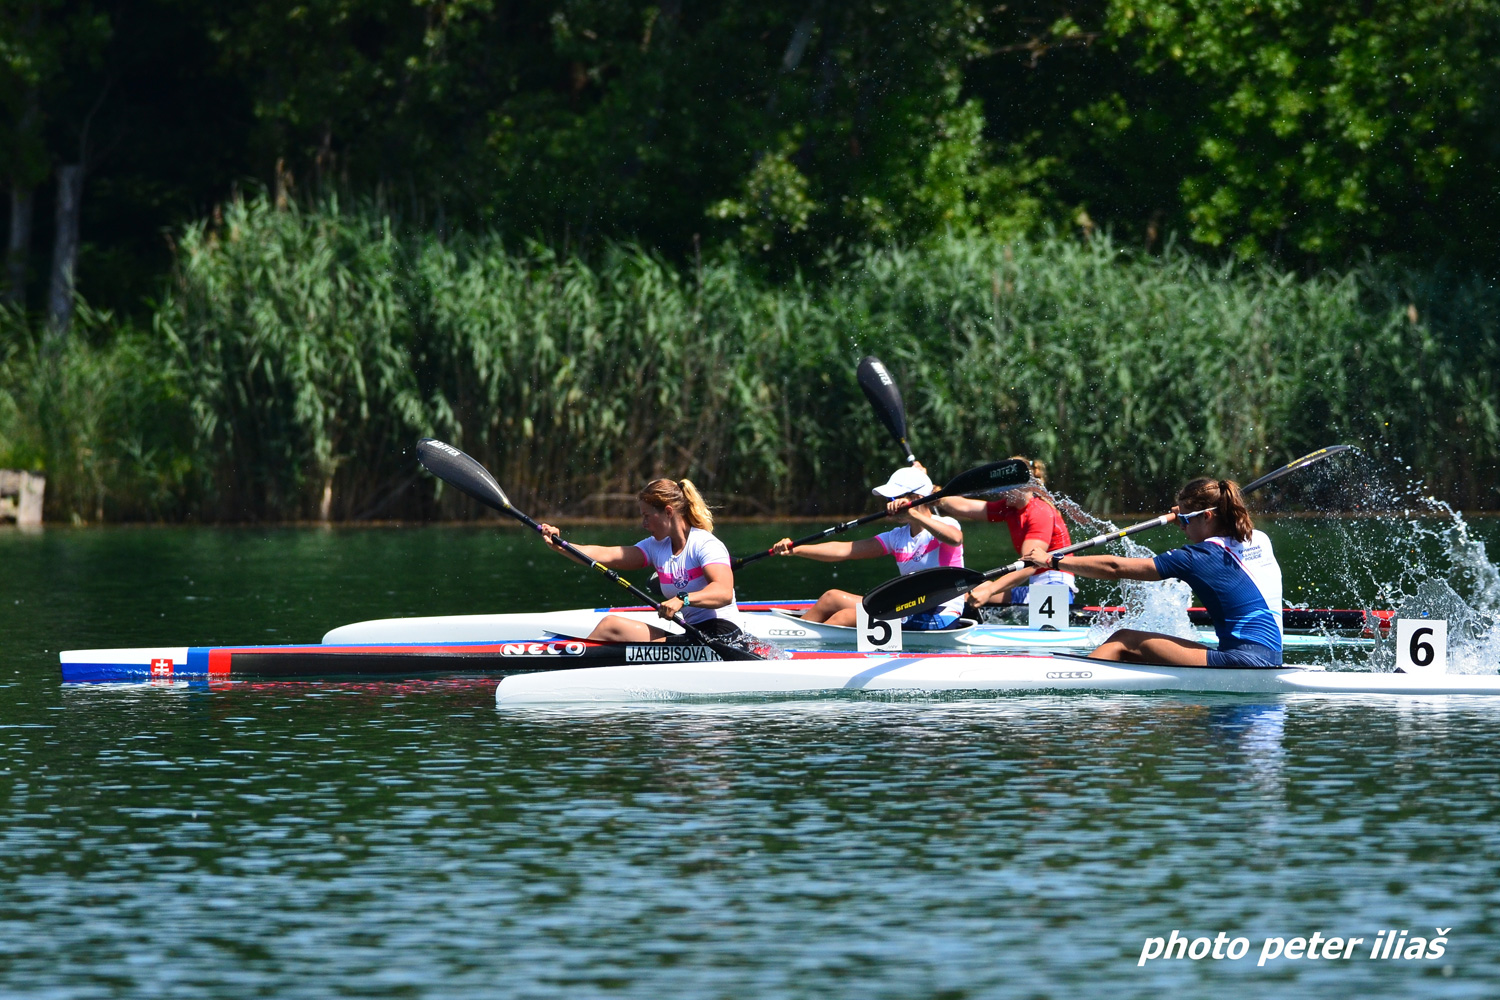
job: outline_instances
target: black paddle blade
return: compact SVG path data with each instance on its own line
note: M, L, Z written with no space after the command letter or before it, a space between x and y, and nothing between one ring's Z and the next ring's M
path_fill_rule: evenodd
M1027 484L1031 479L1031 472L1026 462L1020 459L1012 459L1004 461L992 463L960 473L947 483L941 491L945 496L962 495L971 495L1002 491Z
M417 445L417 456L421 465L438 478L482 503L499 511L506 511L511 507L508 498L491 474L477 461L459 449L433 438L422 438Z
M985 574L961 567L938 567L889 580L870 591L861 601L870 618L889 620L927 612L967 592L986 580Z
M906 443L907 431L904 405L900 391L885 365L875 356L866 356L857 365L857 379L880 421L907 454L907 460L912 461L913 457Z

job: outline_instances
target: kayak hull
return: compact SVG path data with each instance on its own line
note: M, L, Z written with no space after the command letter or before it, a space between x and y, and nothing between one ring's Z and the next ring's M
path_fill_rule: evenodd
M353 623L333 629L324 636L323 643L336 645L382 643L489 642L524 641L544 634L585 638L605 615L613 614L651 624L676 634L682 630L673 623L665 622L651 610L596 608L550 612L444 616L383 619ZM1097 645L1101 638L1090 628L1073 626L1052 630L1036 630L1017 625L967 623L957 628L931 631L902 631L903 645L916 648L1033 651L1087 651ZM800 613L812 602L778 602L760 605L741 604L746 631L757 638L782 644L857 645L853 627L801 621ZM1366 645L1372 640L1334 636L1286 634L1283 641L1285 650L1325 650L1333 646ZM1212 630L1201 630L1197 638L1209 646L1217 645Z
M939 695L947 693L1066 692L1183 692L1281 695L1290 693L1435 695L1500 695L1500 675L1426 675L1330 671L1317 668L1223 668L1120 664L1077 657L1030 654L873 654L798 652L783 660L593 668L507 677L497 686L496 701L499 706L557 703L640 702L745 697L816 697L843 693Z
M679 660L702 661L718 659L711 648L695 645L602 643L548 637L526 641L492 643L244 646L240 647L160 647L63 651L60 656L63 683L217 682L244 679L306 679L336 677L406 677L437 673L463 673L501 676L518 672Z

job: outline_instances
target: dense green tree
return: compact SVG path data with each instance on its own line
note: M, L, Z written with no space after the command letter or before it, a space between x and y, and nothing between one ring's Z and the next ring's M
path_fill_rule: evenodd
M10 194L9 231L6 256L5 297L15 306L24 306L37 187L57 170L59 211L56 215L67 231L59 245L53 280L70 304L76 249L77 204L89 150L89 130L105 83L96 73L111 30L108 16L90 3L68 3L61 0L0 0L0 105L8 125L0 131L0 163Z
M620 0L413 3L406 0L268 0L223 11L212 33L229 68L251 85L263 156L321 184L331 172L429 219L441 212L497 221L513 233L569 243L629 233L681 255L696 235L736 237L754 251L798 249L806 256L835 240L920 236L948 225L967 225L1006 215L1005 176L990 160L981 105L962 94L963 66L982 49L983 7L957 0L937 4L898 0L840 5L806 2L641 5Z
M1205 115L1180 124L1192 132L1198 157L1179 185L1193 240L1253 258L1269 252L1296 254L1317 262L1341 261L1363 246L1382 252L1444 254L1487 263L1496 248L1493 218L1500 186L1500 5L1491 0L1358 0L1111 0L1106 27L1117 44L1139 46L1136 65L1148 75L1174 75L1203 94Z
M1497 0L1226 4L1218 0L1036 0L1004 5L974 0L791 0L639 3L628 0L256 0L221 6L179 0L0 0L0 167L12 192L13 273L31 246L30 288L42 290L54 212L29 208L54 202L58 167L85 164L79 257L80 287L97 302L137 309L171 263L165 231L210 214L238 184L263 185L283 197L371 199L401 226L444 232L484 227L574 250L628 237L680 261L730 243L783 276L861 242L919 244L951 229L1008 234L1054 226L1112 230L1123 242L1159 249L1172 234L1201 250L1312 267L1344 264L1367 251L1492 270L1500 81Z

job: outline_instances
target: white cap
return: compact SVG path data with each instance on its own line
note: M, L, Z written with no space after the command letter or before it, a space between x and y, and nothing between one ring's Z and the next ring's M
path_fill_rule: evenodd
M903 467L896 470L885 484L875 487L872 492L889 500L912 493L925 496L933 491L933 483L925 473L914 467Z

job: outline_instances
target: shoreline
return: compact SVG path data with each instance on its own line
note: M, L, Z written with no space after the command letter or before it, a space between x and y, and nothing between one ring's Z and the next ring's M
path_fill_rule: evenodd
M0 534L36 534L49 530L81 531L103 529L167 529L189 527L231 529L396 529L438 526L457 528L468 527L503 528L516 531L530 530L497 515L465 520L392 520L322 521L314 520L205 522L201 521L112 521L78 524L60 521L45 521L40 525L17 526L13 523L0 523ZM1449 516L1443 512L1370 511L1329 513L1315 512L1284 512L1252 515L1258 520L1311 520L1442 519ZM872 512L783 517L732 515L715 517L716 524L729 525L786 524L821 525L830 522L844 522ZM542 513L536 516L541 520L571 525L625 526L637 524L639 519ZM1099 519L1125 525L1160 516L1158 511L1096 515ZM1457 509L1453 512L1467 520L1500 518L1500 510L1468 511Z

